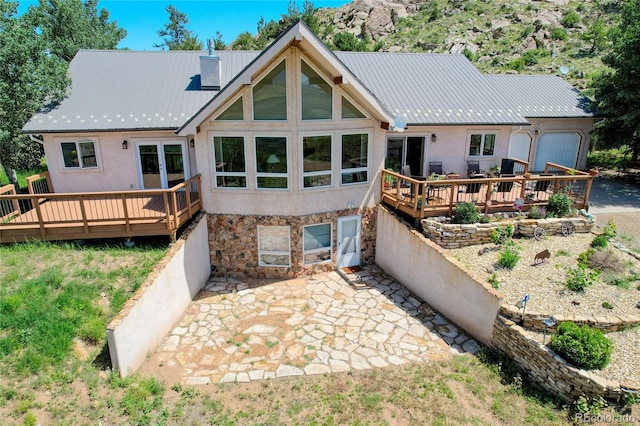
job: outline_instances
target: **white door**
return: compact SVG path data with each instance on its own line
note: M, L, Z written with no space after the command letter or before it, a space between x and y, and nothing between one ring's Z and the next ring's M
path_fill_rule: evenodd
M350 266L356 266L360 264L360 244L361 222L360 216L349 216L338 218L338 235L337 240L338 244L337 269Z
M576 168L577 157L580 143L580 136L576 133L544 133L538 140L535 162L533 170L538 171L544 170L546 162L550 162L571 168Z
M141 189L170 188L184 181L186 177L184 149L184 144L180 142L142 142L137 145L137 154Z
M531 139L529 135L525 133L512 133L510 137L508 155L509 158L513 158L518 159L524 161L529 161L529 155L530 143Z

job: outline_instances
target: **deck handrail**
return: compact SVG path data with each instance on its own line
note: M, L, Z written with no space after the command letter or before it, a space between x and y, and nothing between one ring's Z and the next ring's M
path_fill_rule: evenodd
M550 162L547 162L545 165L544 173L548 173L552 169L558 170L564 172L565 175L576 176L589 176L589 173L585 172L572 168Z
M47 193L40 190L43 185L39 183L44 179L44 187L48 189L48 192L53 193L54 191L49 172L47 171L40 172L41 173L27 177L26 180L29 194L38 194Z
M512 159L516 165L518 165L522 166L522 170L521 173L523 174L528 173L529 163L529 162L515 158L510 157L511 161ZM514 172L515 170L517 168L514 168ZM517 171L520 172L520 170Z
M13 211L6 215L2 208L3 217L0 226L0 238L3 230L35 227L39 228L39 238L47 239L50 228L58 226L78 227L74 235L85 233L87 238L101 238L98 228L122 223L124 227L122 237L129 237L137 235L151 235L141 230L143 222L161 222L166 224L164 233L170 235L173 240L178 229L202 207L201 188L201 175L197 175L168 189L161 189L68 193L44 193L16 194L14 188L12 193L7 186L0 188L0 197L0 207L13 205ZM35 180L49 177L46 173L33 176ZM64 207L54 207L55 202L63 203ZM160 202L152 202L160 196ZM133 229L134 224L138 230Z

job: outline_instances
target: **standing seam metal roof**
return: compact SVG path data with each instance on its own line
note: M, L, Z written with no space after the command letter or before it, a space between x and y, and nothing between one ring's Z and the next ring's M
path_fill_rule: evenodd
M591 117L586 99L562 79L555 76L483 75L462 55L409 53L335 52L337 56L387 109L397 115L405 115L409 124L444 125L504 125L527 124L526 117ZM72 83L70 94L53 110L36 113L23 128L26 133L54 132L177 129L220 92L200 90L200 72L199 57L207 53L200 51L111 51L81 50L70 64ZM222 88L262 52L256 51L217 51L222 63Z

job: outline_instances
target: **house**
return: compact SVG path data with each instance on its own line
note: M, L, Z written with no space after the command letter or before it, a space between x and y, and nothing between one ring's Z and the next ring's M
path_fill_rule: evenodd
M428 175L430 161L442 161L443 170L465 174L468 160L477 160L484 171L508 156L529 161L537 171L548 161L572 168L584 168L594 116L588 111L586 99L558 76L483 75L464 56L412 53L332 52L301 21L290 28L262 52L234 51L184 52L80 51L70 65L72 84L69 95L56 108L36 113L23 130L42 139L55 192L120 191L170 187L197 174L201 175L203 208L208 216L210 258L215 273L268 277L285 277L374 261L376 205L380 200L380 172L389 156L401 166L408 165L413 175Z

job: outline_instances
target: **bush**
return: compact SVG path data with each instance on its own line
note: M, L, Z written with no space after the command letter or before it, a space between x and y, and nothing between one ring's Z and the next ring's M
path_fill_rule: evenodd
M571 28L575 26L579 23L580 19L579 15L575 12L573 11L570 11L566 12L561 20L561 24L566 28Z
M580 253L577 260L579 268L588 268L589 266L589 256L591 256L595 251L596 250L592 248L588 248L587 251Z
M597 250L591 250L587 252L587 265L592 269L600 271L610 271L616 273L620 273L624 271L624 265L622 261L612 249L599 249Z
M475 204L466 202L456 203L456 207L452 219L452 223L459 224L469 224L478 223L480 215L476 208Z
M509 224L503 227L498 227L493 230L490 236L492 242L497 245L502 245L506 243L506 242L510 240L513 233L513 225Z
M505 247L501 252L498 258L498 263L500 267L507 269L513 269L516 265L520 257L517 246L511 240Z
M563 193L555 193L549 197L548 206L548 212L551 216L556 217L563 217L567 215L571 212L572 208L573 201L567 194Z
M602 235L607 238L615 238L617 235L617 227L615 223L611 218L607 223L607 224L603 229L603 233Z
M590 245L593 248L606 248L608 244L608 241L606 237L602 235L600 235L595 237L592 241Z
M542 219L546 217L547 211L544 206L534 205L533 205L527 214L527 218L530 219Z
M566 360L577 367L592 370L596 369L600 370L606 367L609 363L614 344L600 331L586 326L580 327L572 322L563 322L557 329L556 333L551 336L550 345L553 350Z
M557 28L553 28L550 35L552 40L567 40L568 36L566 31L564 28L560 27L555 27Z
M579 267L567 271L567 275L566 284L567 288L573 291L580 292L584 291L586 287L593 285L598 273L594 271L587 271L585 268Z

